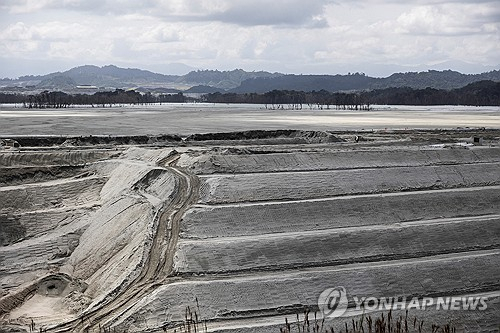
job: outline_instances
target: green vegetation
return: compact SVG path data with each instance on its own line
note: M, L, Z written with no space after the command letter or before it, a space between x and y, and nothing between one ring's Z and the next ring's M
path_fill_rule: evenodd
M8 94L0 93L0 103L22 103L27 108L65 108L74 105L89 105L99 107L103 107L121 104L141 104L164 103L183 103L189 100L181 93L173 94L166 94L154 95L150 93L143 94L133 90L126 91L121 89L117 89L113 91L97 92L91 95L87 94L69 94L59 91L45 91L35 95Z
M324 318L319 319L316 311L311 315L310 310L306 309L303 314L302 320L297 312L295 322L289 322L287 317L283 326L279 327L280 333L366 333L455 333L457 329L448 323L440 325L433 323L428 323L414 316L410 316L407 310L404 316L402 315L394 316L391 310L387 314L381 313L379 316L363 315L358 319L346 319L337 329L326 324ZM196 299L196 306L195 310L188 306L185 310L183 322L170 329L166 323L162 328L163 332L186 333L207 333L207 321L201 318L198 300Z
M300 109L304 107L325 109L369 109L372 104L385 105L462 105L485 106L500 106L500 82L486 81L480 81L468 85L462 88L448 90L428 88L424 89L400 88L390 88L378 90L351 93L339 92L332 93L325 90L306 92L302 91L276 90L260 94L254 93L244 93L240 94L234 93L215 93L204 95L203 100L212 103L246 103L263 104L272 109Z
M200 99L188 98L181 93L173 94L161 94L143 93L133 90L126 91L118 88L114 91L98 92L91 94L69 94L59 91L51 92L47 91L34 95L0 93L0 103L23 103L26 108L63 108L74 105L110 106L120 104L184 103L190 101L199 101L213 103L240 103L261 104L270 109L290 109L294 110L306 108L315 109L360 110L369 110L371 105L460 105L483 106L500 106L500 82L486 81L471 83L465 87L451 90L399 88L390 88L371 91L346 93L342 92L331 93L325 90L308 92L301 91L275 90L263 94L251 93L224 93L216 92L202 95Z
M383 313L377 317L367 316L363 315L360 319L351 319L351 321L345 321L342 329L335 330L333 327L326 327L324 319L318 321L316 311L314 314L314 320L309 318L309 310L304 311L304 317L303 321L299 321L299 314L296 315L296 322L293 324L285 320L285 325L279 329L281 333L290 333L294 332L303 333L335 333L333 332L345 333L409 333L413 332L424 333L428 332L433 333L455 333L457 329L448 324L442 325L432 324L424 326L425 322L415 317L409 317L408 310L404 316L393 316L392 311L387 314L387 316Z
M479 74L469 75L451 71L432 71L420 72L397 73L385 78L376 78L367 76L363 73L357 73L345 75L288 75L272 78L258 78L246 80L237 88L230 91L236 93L263 93L274 90L289 90L314 91L325 90L329 92L333 92L355 90L367 90L391 88L406 87L416 89L434 88L435 89L455 89L460 88L472 83L485 80L500 81L500 71L495 71Z
M416 89L432 88L437 89L457 89L472 83L485 80L500 81L500 70L477 74L463 74L452 70L396 73L384 78L366 76L364 73L350 73L346 75L297 75L256 71L248 72L241 69L237 69L230 71L206 70L192 71L184 75L165 75L144 70L128 68L121 68L112 65L100 67L87 65L78 67L65 71L36 76L31 75L21 77L15 80L6 78L0 80L0 86L3 91L30 91L44 89L71 92L78 86L95 86L103 89L116 88L127 89L133 87L153 92L159 87L167 87L172 88L182 86L186 87L204 86L238 94L247 93L264 93L275 90L316 91L325 90L329 92L369 90L406 87ZM213 90L206 90L202 93L211 93Z

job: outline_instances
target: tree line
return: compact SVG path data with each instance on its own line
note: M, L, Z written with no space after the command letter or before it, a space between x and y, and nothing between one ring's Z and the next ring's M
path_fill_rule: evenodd
M214 103L223 103L260 104L269 109L291 109L295 110L305 108L349 110L369 110L372 105L460 105L483 106L500 106L500 82L486 81L480 81L468 85L462 88L449 90L428 88L424 89L400 88L390 88L368 91L346 92L330 92L325 90L315 91L275 90L263 93L224 93L218 92L202 95L199 99L187 98L183 93L154 95L149 92L143 93L132 90L126 91L118 88L114 91L98 92L91 94L69 94L58 91L45 91L38 94L31 95L0 93L0 103L21 103L27 108L64 108L73 105L87 105L103 107L122 104L181 103L195 101Z
M210 93L202 96L203 101L213 103L246 103L263 104L272 109L302 109L302 107L352 110L369 109L371 105L459 105L482 106L500 106L500 82L487 81L474 82L462 88L449 90L429 88L422 89L402 88L390 88L367 91L347 92L329 92L325 90L307 92L290 90L274 90L264 93Z
M70 94L59 91L44 91L40 93L28 95L16 94L0 93L0 103L13 103L22 104L27 108L66 108L73 105L86 105L104 107L120 104L131 104L140 105L162 103L183 103L189 100L182 93L172 94L168 94L154 95L150 93L142 93L132 90L126 91L122 89L117 89L114 91L97 92L93 94Z
M216 103L221 103L260 104L265 105L266 109L290 109L299 110L305 108L311 108L328 109L332 108L346 110L358 110L369 109L371 102L361 94L357 93L331 93L325 90L306 92L302 91L284 90L273 90L262 94L254 93L244 93L240 94L234 93L219 93L219 92L203 95L201 98L203 102Z

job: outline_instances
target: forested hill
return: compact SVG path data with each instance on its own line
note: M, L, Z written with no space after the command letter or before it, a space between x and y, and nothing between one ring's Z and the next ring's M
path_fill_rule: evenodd
M454 89L463 87L471 83L487 80L498 82L500 81L500 71L497 70L480 74L462 74L451 70L443 71L436 71L433 70L425 72L416 72L400 73L394 74L386 78L375 78L367 76L362 73L357 73L346 75L287 75L271 78L256 78L243 81L241 85L230 91L236 93L262 93L274 90L283 90L314 91L325 90L331 92L341 91L364 90L404 87L419 89L427 88L442 89Z
M461 105L484 106L500 106L500 82L486 80L472 83L464 87L449 90L429 88L419 89L404 87L396 87L356 92L330 92L325 90L313 91L279 90L274 90L263 93L213 93L202 96L206 102L217 103L247 103L271 105L271 107L300 109L305 105L313 105L334 106L338 108L368 108L372 104L383 105Z
M491 81L500 81L500 71L498 70L479 74L469 75L450 70L444 71L432 71L422 72L397 73L385 78L379 79L369 88L373 89L377 89L393 87L407 87L421 89L431 87L429 88L442 89L451 89L460 88L475 82L488 80Z
M283 74L277 73L271 73L263 71L253 72L247 72L241 69L237 69L230 71L206 70L193 71L185 75L179 77L176 82L194 86L201 85L227 90L239 86L244 81L249 79L264 78L277 78L283 76Z
M370 77L362 73L358 73L343 75L301 75L274 73L259 71L248 72L241 69L236 69L231 71L203 70L193 71L181 76L160 74L145 70L129 68L122 68L112 65L102 67L86 65L65 71L36 76L29 75L15 79L6 79L0 80L0 90L8 91L7 87L32 87L32 90L43 89L57 90L73 93L78 86L93 86L105 89L136 89L141 88L145 92L161 88L177 89L181 91L194 87L197 92L206 93L215 92L214 88L224 91L236 93L263 93L275 90L315 91L325 90L329 92L346 91L359 91L379 89L405 87L419 89L429 88L450 90L463 87L471 83L486 80L500 82L500 70L479 74L464 74L450 70L442 71L436 71L397 73L385 78Z
M122 68L112 65L100 67L91 65L86 65L75 67L63 72L56 72L44 75L34 76L32 75L20 77L17 81L30 81L42 85L51 85L55 88L59 88L53 84L54 80L61 80L72 81L74 85L87 85L120 87L132 83L136 84L153 82L164 83L174 81L179 77L171 75L166 75L155 73L145 70L129 68Z
M236 69L231 71L203 70L192 71L184 75L166 75L144 70L132 68L122 68L112 65L100 67L91 65L86 65L73 68L63 72L57 72L44 75L34 76L33 75L23 76L16 80L1 82L4 84L14 84L19 86L23 81L41 88L61 89L62 90L80 85L90 85L100 87L129 88L141 86L146 87L151 86L158 87L167 86L171 87L174 86L193 87L199 85L227 90L237 87L245 80L253 78L270 78L282 76L284 74L276 73L271 73L263 71L252 72L248 72L241 69ZM60 86L59 83L65 83Z
M216 92L203 95L195 101L215 103L241 103L262 104L273 109L301 109L305 107L348 109L370 109L370 105L461 105L484 106L500 106L500 82L486 81L481 81L473 83L461 88L449 90L428 88L422 89L416 89L404 87L379 89L375 90L358 92L329 92L325 90L315 91L275 90L264 93L226 93ZM0 93L0 103L21 103L28 108L64 108L74 105L111 106L117 104L146 104L167 102L172 103L183 103L196 100L192 97L185 96L181 93L157 95L149 93L144 94L137 91L116 89L118 90L112 91L97 92L93 94L67 94L63 92L51 92L47 91L34 95Z

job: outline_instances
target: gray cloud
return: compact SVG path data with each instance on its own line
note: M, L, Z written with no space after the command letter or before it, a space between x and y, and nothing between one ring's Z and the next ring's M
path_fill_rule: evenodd
M490 33L498 33L500 10L497 5L489 2L481 4L472 4L461 1L456 3L448 3L436 5L426 5L414 7L399 16L397 20L398 28L401 32L419 35L447 35L454 36Z
M411 68L424 69L437 63L453 64L451 69L460 70L465 62L477 68L498 66L500 50L500 8L497 1L473 0L307 0L143 0L0 0L0 76L16 71L11 68L18 62L20 75L23 68L33 68L30 63L41 64L51 70L58 66L89 64L125 64L129 67L139 66L162 68L165 63L183 63L197 68L228 69L234 67L303 73L323 71L331 73L343 69L353 72L361 70L370 75L370 63L378 75L382 68L390 74L390 69Z
M213 1L209 0L148 0L144 1L118 0L113 1L107 0L26 0L19 1L11 0L4 0L0 6L4 10L16 13L31 13L42 10L50 10L84 12L95 15L116 15L139 14L154 17L161 17L173 22L180 21L204 22L213 21L248 26L268 25L273 26L301 26L314 28L327 26L326 20L322 17L324 6L332 0L276 0L272 1L260 0L240 0L236 1L228 0Z
M278 26L294 26L317 27L326 27L326 20L322 17L325 4L325 2L316 0L309 1L295 0L291 1L283 0L275 0L271 2L263 0L256 0L254 1L244 1L236 2L226 10L209 15L206 19L247 26L263 25Z

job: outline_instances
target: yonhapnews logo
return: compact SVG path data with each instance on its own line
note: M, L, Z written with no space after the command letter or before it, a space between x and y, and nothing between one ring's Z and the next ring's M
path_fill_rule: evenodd
M340 317L346 312L348 305L348 301L346 289L341 286L339 287L331 288L327 289L321 293L318 299L318 306L324 317Z
M380 298L372 297L361 297L353 296L349 298L344 287L339 286L334 288L329 288L323 291L318 298L318 306L324 317L334 318L343 316L347 311L350 303L353 311L377 311L400 310L421 310L430 309L450 311L456 311L460 310L464 311L482 311L487 309L487 297L479 296L466 296L436 297L414 297L410 298L402 297L384 297Z

